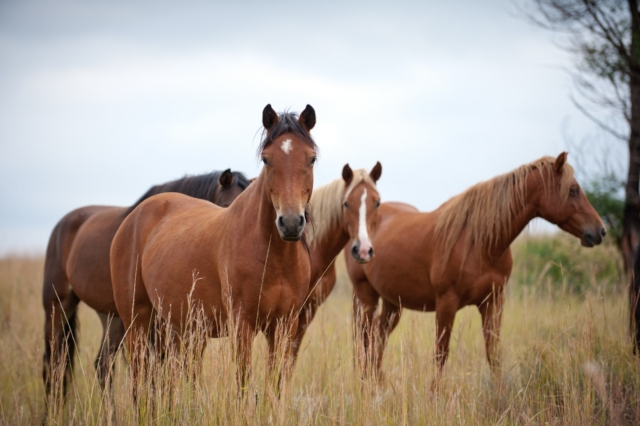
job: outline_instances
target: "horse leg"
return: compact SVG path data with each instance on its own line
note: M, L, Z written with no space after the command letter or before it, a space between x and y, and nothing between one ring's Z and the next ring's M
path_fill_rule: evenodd
M436 297L436 359L438 367L438 374L441 372L448 356L450 339L453 325L456 313L459 307L459 300L457 296L454 292L450 291Z
M296 317L292 320L281 320L276 322L265 330L269 349L269 376L276 379L276 393L280 396L283 380L287 381L293 370L293 350L294 338L298 325L298 318ZM280 348L282 348L281 352L282 358L278 357ZM278 361L280 361L279 365L278 369Z
M124 338L124 326L122 321L119 317L108 314L98 313L103 329L103 335L102 344L94 363L97 377L100 385L103 390L112 379L115 368L115 357Z
M146 374L152 373L148 369L149 365L150 345L150 332L154 315L152 307L139 304L136 304L134 313L126 338L126 345L130 360L129 364L131 383L131 391L134 404L138 405L139 401L139 392L142 378Z
M292 350L292 356L295 362L297 358L302 340L306 332L308 326L314 317L318 307L314 300L309 300L306 305L302 308L301 312L298 317L298 327L295 335L293 339Z
M236 356L236 363L237 367L236 372L236 377L239 391L243 396L245 393L247 380L248 380L251 371L251 356L253 339L255 334L255 331L250 321L239 318L238 319L235 332Z
M45 401L48 407L52 396L59 392L58 386L62 378L62 399L66 398L71 380L77 341L77 307L80 301L65 281L64 286L54 285L49 289L44 289L43 294L45 313L45 324L44 329L45 351L43 358L43 379L45 386Z
M354 341L355 345L354 350L356 364L360 366L362 374L365 375L371 372L372 356L371 346L373 342L373 322L376 309L378 304L379 296L365 278L353 283L354 287L353 310L354 332Z
M334 288L336 280L336 276L335 263L333 263L325 272L317 284L319 288L313 288L308 300L302 309L298 319L298 325L292 348L294 363L297 358L301 343L304 336L309 325L313 319L318 309Z
M382 310L380 314L376 319L377 325L377 339L375 361L376 372L380 378L381 376L381 366L384 352L389 336L398 324L401 316L401 308L394 305L383 299L382 302Z
M499 354L495 353L499 342L499 337L504 300L502 288L496 290L478 307L482 317L483 329L483 333L485 341L485 347L487 359L492 370L495 371L499 366L500 360Z

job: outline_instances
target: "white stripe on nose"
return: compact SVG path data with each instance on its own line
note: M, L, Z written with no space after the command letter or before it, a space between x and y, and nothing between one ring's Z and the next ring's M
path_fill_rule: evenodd
M358 237L360 245L359 250L359 255L361 259L369 259L369 252L372 246L368 234L366 220L366 200L367 192L366 187L361 197L361 203L359 209L359 218Z

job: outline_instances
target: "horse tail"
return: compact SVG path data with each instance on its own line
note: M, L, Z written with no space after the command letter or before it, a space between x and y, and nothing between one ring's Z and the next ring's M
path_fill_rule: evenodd
M630 303L630 329L632 334L634 347L633 350L634 354L640 355L640 250L637 250L637 253L634 265L630 286L630 295L629 299Z

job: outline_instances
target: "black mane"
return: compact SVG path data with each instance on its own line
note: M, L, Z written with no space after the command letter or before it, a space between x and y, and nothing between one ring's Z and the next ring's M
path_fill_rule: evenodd
M262 140L257 150L257 155L260 156L263 150L271 144L275 139L284 134L291 133L298 137L317 152L318 152L318 148L316 144L308 131L302 126L298 120L298 114L286 111L279 113L279 121L268 131L263 128L262 135Z
M206 174L191 176L185 176L182 178L152 187L130 207L126 211L127 215L141 203L148 198L161 193L172 192L181 193L196 198L202 199L213 202L213 198L217 188L219 176L224 172L221 171L216 171ZM247 188L250 182L242 172L232 172L234 176L234 184L240 186L243 190Z

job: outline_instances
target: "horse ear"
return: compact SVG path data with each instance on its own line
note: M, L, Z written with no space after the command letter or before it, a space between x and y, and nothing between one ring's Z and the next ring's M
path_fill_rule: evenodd
M377 162L375 166L373 168L370 173L370 176L374 182L377 182L381 176L382 171L382 167L380 162Z
M223 187L229 187L233 184L234 178L234 176L230 169L226 169L219 177L218 179L218 183Z
M312 106L307 104L305 108L300 115L298 120L302 127L309 132L316 124L316 118L315 111Z
M562 169L566 161L568 153L567 152L563 152L555 159L554 170L559 173Z
M264 129L269 130L278 123L279 119L277 114L271 106L271 104L267 104L263 111L263 118L262 118Z
M345 187L348 187L351 182L353 178L353 172L348 163L343 167L342 175L343 179L345 182Z

